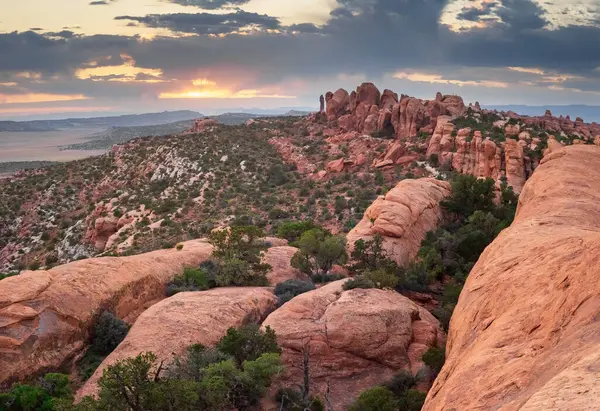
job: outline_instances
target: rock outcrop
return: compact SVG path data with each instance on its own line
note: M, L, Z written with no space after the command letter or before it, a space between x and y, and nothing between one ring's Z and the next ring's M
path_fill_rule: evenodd
M117 317L130 319L144 309L148 303L163 298L166 284L185 267L198 265L210 257L213 247L202 239L183 243L183 250L162 250L136 256L112 258L96 258L74 262L43 271L28 271L18 276L10 277L0 281L0 383L25 379L47 370L56 370L84 347L95 318L104 310L111 310Z
M272 267L270 272L266 274L270 284L274 285L291 279L308 280L308 276L307 276L291 266L291 258L299 251L297 248L289 246L276 246L268 249L264 257L263 262L268 264Z
M328 92L325 97L326 105L326 111L329 121L334 120L345 113L348 109L350 103L350 99L347 91L343 89L339 89L334 93Z
M334 409L346 409L361 391L386 381L401 369L416 374L423 366L421 356L431 346L443 346L444 336L437 321L429 312L395 291L372 289L358 289L342 291L344 279L296 297L268 316L262 326L269 326L275 331L282 350L282 360L288 367L276 385L283 387L295 387L302 382L302 370L294 367L302 364L303 350L309 353L312 391L323 396L328 381L330 385L330 396Z
M598 378L600 343L600 324L597 320L600 297L600 284L598 278L600 261L600 147L577 145L553 150L546 155L522 191L515 221L483 253L468 278L452 317L447 348L447 361L428 395L424 410L586 410L598 408Z
M401 265L405 265L416 256L421 243L427 232L437 228L442 218L442 211L439 203L450 194L450 187L449 183L431 178L423 178L414 180L403 180L384 196L380 196L366 211L363 218L354 229L349 232L347 236L348 245L351 249L355 242L360 239L367 241L372 239L377 234L383 235L384 240L383 245L389 256Z
M139 317L122 343L109 355L77 394L78 398L96 394L98 381L105 368L121 360L134 357L143 352L153 352L158 359L167 363L176 355L181 355L191 344L200 344L213 347L229 328L251 323L260 323L276 306L276 298L268 288L254 287L236 287L234 288L218 288L207 291L180 293L152 306Z
M218 125L217 121L213 119L201 119L199 120L195 120L193 125L191 129L186 132L189 133L199 133L204 131L208 128L213 127Z

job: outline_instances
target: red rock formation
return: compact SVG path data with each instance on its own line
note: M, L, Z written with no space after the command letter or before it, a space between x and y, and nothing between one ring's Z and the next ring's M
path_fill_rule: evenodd
M393 109L391 121L393 125L398 138L403 139L416 136L419 129L428 124L426 108L421 100L410 97L403 98Z
M451 320L445 365L429 393L423 411L445 410L597 410L600 391L597 372L600 361L600 324L597 320L600 300L600 284L597 277L600 261L600 148L586 144L557 149L545 157L522 191L515 221L484 251L468 278Z
M343 89L339 89L334 93L328 92L326 95L326 112L330 121L336 119L347 112L350 101L350 99L347 91Z
M213 119L202 119L198 120L195 120L193 125L191 129L186 132L188 133L199 133L210 127L212 127L218 125L217 121Z
M325 110L325 99L323 95L321 95L319 100L320 102L320 108L319 113L323 113Z
M343 279L296 297L270 315L263 323L263 327L270 326L275 332L282 350L282 360L287 366L277 385L281 387L294 387L302 381L302 371L294 367L301 363L303 349L310 353L310 363L312 392L321 396L326 392L326 383L330 383L330 398L334 409L343 410L365 389L385 382L401 369L416 374L423 365L421 357L429 347L443 346L444 336L437 321L429 312L395 291L372 289L368 290L358 289L342 291Z
M162 250L130 257L89 259L70 263L45 271L25 272L18 276L10 277L0 281L0 384L9 381L26 379L43 371L55 370L83 349L94 320L103 310L111 310L120 318L128 317L142 309L147 303L163 297L166 284L185 267L198 265L210 257L213 247L204 240L185 242L182 250Z
M427 232L436 229L441 220L442 212L439 202L451 193L449 183L431 178L423 178L415 180L403 180L384 196L380 196L366 211L363 218L355 228L348 233L347 238L349 248L352 249L357 240L362 239L366 241L371 240L377 233L385 237L383 246L389 256L401 265L405 265L415 257L421 244Z
M385 89L382 95L380 104L380 108L383 110L387 110L391 111L395 104L397 104L399 100L398 99L398 95L392 91L388 89Z
M508 138L504 146L506 175L508 185L513 187L514 192L520 193L526 181L525 163L523 147L515 140Z
M201 344L208 347L213 346L226 334L228 328L237 327L249 323L258 323L276 307L276 298L268 288L236 287L234 288L218 288L207 291L179 293L151 307L140 316L129 332L125 340L107 357L77 394L78 398L97 394L97 383L107 367L121 360L134 357L143 352L153 352L160 361L171 362L174 355L181 355L191 344Z
M372 83L363 83L357 88L356 93L356 105L363 103L370 107L374 105L379 107L381 100L381 94L377 87ZM352 110L354 107L352 105Z
M340 158L340 159L332 161L328 163L326 168L328 172L337 173L342 172L344 169L344 158Z
M456 171L465 174L470 174L479 177L499 179L501 170L501 149L492 141L488 139L484 140L479 131L474 132L473 137L470 137L471 133L471 129L460 129L455 139L455 144L457 148L456 152L452 157L452 168Z

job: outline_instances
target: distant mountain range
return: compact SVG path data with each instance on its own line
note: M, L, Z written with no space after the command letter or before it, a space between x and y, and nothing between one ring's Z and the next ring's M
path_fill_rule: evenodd
M127 115L103 117L87 118L72 118L56 120L8 121L0 121L0 131L23 132L50 131L73 128L96 128L127 127L151 126L195 119L206 117L202 114L194 111L183 110L167 112Z
M0 131L17 132L39 132L78 128L95 128L104 129L136 127L145 127L165 125L184 122L207 117L213 118L224 125L234 125L241 124L252 118L270 116L302 116L309 115L308 111L291 110L284 114L266 114L264 110L258 110L254 113L236 113L228 112L212 116L206 116L201 113L187 110L128 115L87 118L72 118L52 120L6 121L0 121ZM178 124L172 132L181 131ZM162 135L153 133L152 135Z
M589 123L594 122L600 122L600 106L578 105L561 105L539 106L517 105L487 105L483 108L504 111L512 111L521 115L538 116L544 115L546 110L550 110L554 116L564 115L563 116L569 115L573 121L577 117L581 117L584 121Z

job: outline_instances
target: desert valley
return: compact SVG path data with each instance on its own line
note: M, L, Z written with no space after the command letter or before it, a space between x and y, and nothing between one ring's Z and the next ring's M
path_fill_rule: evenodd
M139 138L115 145L103 155L15 173L0 182L0 263L5 276L0 282L0 382L9 390L0 396L0 406L11 411L15 401L33 401L34 409L116 410L219 409L326 410L567 409L593 409L596 399L595 276L597 269L596 234L600 125L547 113L538 117L484 109L457 96L439 94L430 100L420 100L364 83L350 93L343 89L321 95L321 110L304 117L263 117L227 127L212 119L197 119L188 130L172 135Z

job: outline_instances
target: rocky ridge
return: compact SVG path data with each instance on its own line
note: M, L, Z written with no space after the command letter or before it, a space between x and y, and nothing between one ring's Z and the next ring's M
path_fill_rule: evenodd
M428 395L424 410L471 409L534 410L597 409L599 328L596 318L600 294L598 284L600 213L600 173L600 148L576 145L569 147L555 147L545 157L522 191L515 221L483 253L468 278L452 317L448 339L446 363Z
M118 317L132 322L150 304L164 298L166 284L185 267L196 266L209 258L213 247L202 239L184 243L181 250L162 250L130 257L88 259L56 267L46 271L29 271L0 281L0 384L16 378L20 380L36 375L45 370L57 369L82 350L88 340L89 332L97 316L104 310L110 310Z

